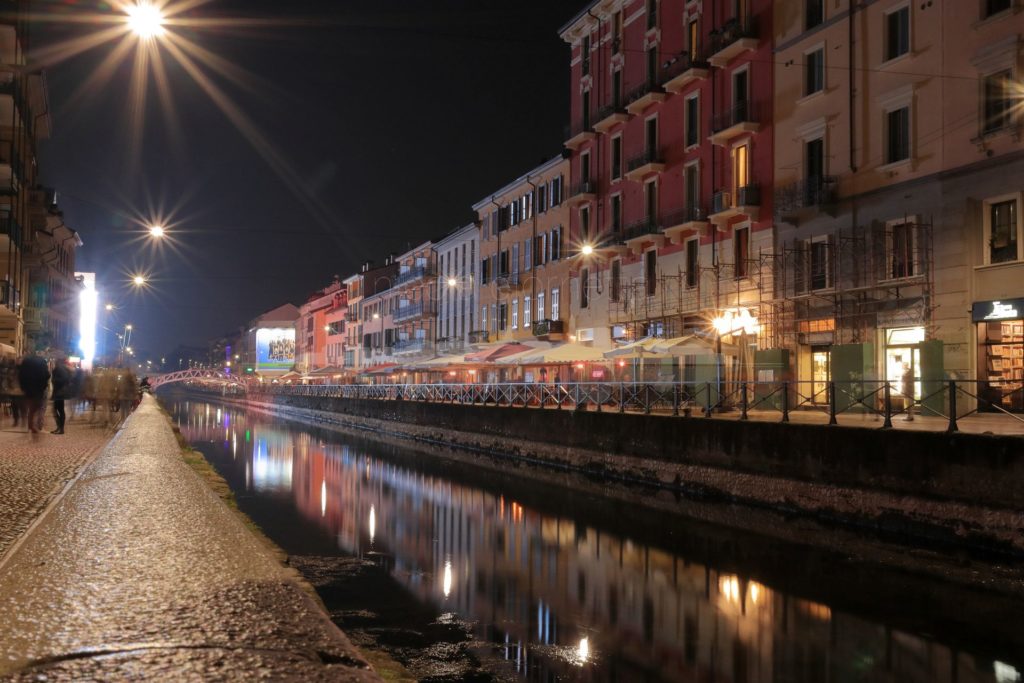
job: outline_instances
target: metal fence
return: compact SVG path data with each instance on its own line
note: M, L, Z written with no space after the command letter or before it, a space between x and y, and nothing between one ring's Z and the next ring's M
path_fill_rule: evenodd
M355 385L266 385L251 387L249 393L391 401L418 401L454 404L638 413L710 418L723 417L741 420L775 418L788 423L794 411L819 413L827 424L838 424L839 415L856 414L878 418L883 428L891 428L894 417L924 416L942 418L941 427L950 432L958 431L958 420L986 409L1002 414L1024 426L1024 418L1006 407L1020 409L1024 401L1022 382L990 382L971 380L917 380L913 400L900 390L900 384L886 381L867 380L815 382L804 381L700 383L696 382L454 383Z

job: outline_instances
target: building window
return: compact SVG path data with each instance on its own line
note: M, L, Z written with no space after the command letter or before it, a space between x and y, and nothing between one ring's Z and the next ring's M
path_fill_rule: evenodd
M621 179L622 173L622 140L621 136L612 137L611 144L611 176L613 180Z
M542 234L537 236L534 248L534 260L535 266L542 266L546 261L546 234Z
M1019 249L1019 231L1017 198L1001 201L987 204L988 240L988 262L994 264L1020 260Z
M562 175L552 179L550 191L550 206L552 207L559 206L562 201L563 179Z
M623 21L623 16L620 10L613 15L612 36L612 50L613 54L617 54L621 53L622 49Z
M885 61L892 60L909 52L910 46L910 9L909 4L885 15Z
M699 211L700 207L699 182L699 166L696 162L685 167L684 176L685 205L688 211L688 216L690 220L698 220L702 218Z
M910 159L910 110L908 105L886 113L886 163L890 164Z
M590 156L589 152L583 152L580 157L580 178L583 183L589 183L591 179Z
M524 270L528 271L532 269L533 265L532 247L533 243L531 238L526 238L523 243L523 262Z
M734 233L734 273L737 278L747 277L749 274L749 243L750 229L746 227L744 228L737 228Z
M511 303L511 330L518 330L519 314L519 299L513 299Z
M622 200L621 195L616 194L611 197L611 230L613 234L619 234L622 229Z
M582 126L584 131L589 131L591 127L590 96L590 91L583 91L581 98L581 116Z
M645 288L647 296L652 297L657 293L657 252L654 250L650 250L644 253L644 264Z
M804 95L810 95L822 91L824 87L824 79L825 75L824 62L824 48L819 48L805 54L805 82Z
M824 0L805 0L805 25L807 30L814 28L823 23L824 19Z
M549 244L550 242L550 261L558 261L561 257L561 243L562 227L557 227L551 230Z
M537 293L536 312L536 319L539 321L545 319L545 293L542 291Z
M657 9L658 11L658 4L657 0L647 0L646 6L647 16L647 28L650 29L656 28L658 24Z
M584 309L588 307L589 303L589 269L584 268L581 270L580 281L580 307Z
M490 304L491 328L491 332L496 333L498 328L498 324L497 305L495 304Z
M658 118L655 116L646 120L645 125L645 148L650 159L654 160L658 153Z
M810 243L809 251L810 279L810 286L812 290L820 290L829 288L831 285L831 270L829 260L830 255L829 242L826 240L815 240Z
M560 288L551 288L551 320L560 320Z
M1012 0L982 0L983 4L983 18L988 18L1010 9L1012 5Z
M658 222L658 188L656 179L645 183L645 191L646 213L645 218L652 224Z
M585 76L590 74L590 63L591 43L591 39L589 35L585 35L582 40L581 49L581 63L582 75Z
M983 85L983 134L989 134L1003 129L1012 123L1013 91L1011 83L1012 75L1010 70L1005 70L985 77Z
M498 308L498 315L499 331L506 331L508 324L508 303L501 303Z
M609 300L613 302L618 302L620 299L621 283L621 260L614 260L611 265L611 270L609 296Z
M616 69L612 75L612 102L613 108L617 111L623 106L623 75L621 69Z
M687 46L688 54L691 64L699 60L700 56L700 41L699 22L697 18L692 18L687 25Z
M915 225L911 223L901 223L892 226L890 241L890 275L893 279L908 278L916 275L915 260L915 252L916 246L914 238Z
M590 210L588 205L580 209L580 234L584 242L588 242L590 237Z
M696 93L687 98L685 105L685 144L688 148L693 147L699 144L700 136L700 116L699 95Z
M691 239L686 242L686 287L693 288L697 286L699 279L698 251L699 247L699 243L698 239Z
M658 85L659 54L657 45L653 45L647 49L647 82L649 86L654 87Z
M531 325L532 311L531 307L532 303L530 296L525 296L523 300L523 329L529 329Z
M749 175L749 147L746 143L733 148L732 152L733 162L733 198L734 205L739 202L739 195L741 190L750 184Z

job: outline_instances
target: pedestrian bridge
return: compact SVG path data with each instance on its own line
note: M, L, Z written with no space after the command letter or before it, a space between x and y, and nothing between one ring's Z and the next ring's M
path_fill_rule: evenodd
M244 382L238 377L215 370L194 369L180 371L158 375L151 375L149 379L151 389L155 390L163 386L175 383L183 383L195 381L201 381L211 383L217 383L225 385L245 386Z

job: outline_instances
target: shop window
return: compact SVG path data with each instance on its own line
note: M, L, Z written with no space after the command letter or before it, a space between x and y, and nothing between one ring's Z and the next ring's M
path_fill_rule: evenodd
M983 391L983 400L979 408L983 410L1006 410L1018 412L1024 410L1024 320L985 321L979 325L980 374L988 381Z

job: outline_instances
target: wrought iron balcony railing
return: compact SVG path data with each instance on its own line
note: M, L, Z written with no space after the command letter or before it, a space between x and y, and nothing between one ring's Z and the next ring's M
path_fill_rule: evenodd
M543 337L555 334L564 334L565 321L559 320L544 319L533 323L532 328L532 335L538 337Z
M661 149L655 148L649 148L642 153L630 159L627 163L627 172L631 172L649 164L665 164L665 159L664 154Z
M805 208L818 207L831 204L835 201L837 180L835 176L813 176L776 188L775 193L775 206L778 213L783 214Z
M746 123L759 123L761 111L759 106L755 106L751 101L742 101L737 103L732 107L713 117L712 122L712 132L717 133L725 130L735 125Z

